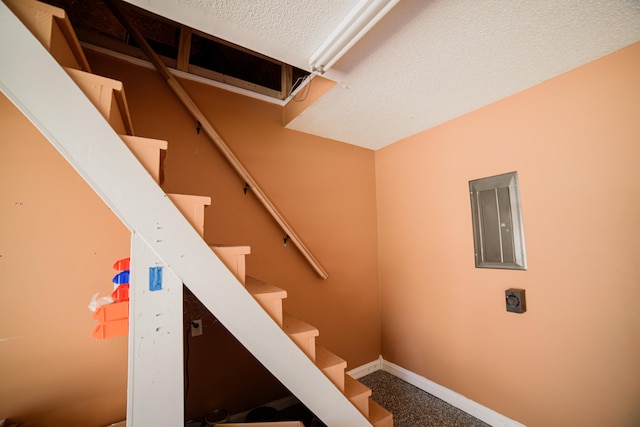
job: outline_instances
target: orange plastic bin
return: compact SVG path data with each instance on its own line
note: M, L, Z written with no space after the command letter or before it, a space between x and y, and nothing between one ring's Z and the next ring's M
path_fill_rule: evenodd
M128 335L128 318L108 322L100 323L96 326L92 332L92 337L99 340L102 340L119 336L124 336Z
M128 319L129 311L129 301L122 301L120 302L116 302L98 307L98 308L93 315L93 319L99 322L107 322L124 319Z

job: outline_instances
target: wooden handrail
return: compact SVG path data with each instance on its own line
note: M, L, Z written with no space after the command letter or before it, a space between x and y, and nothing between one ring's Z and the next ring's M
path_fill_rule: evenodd
M262 190L257 183L229 148L221 137L182 86L136 28L131 23L113 0L103 0L116 17L129 33L163 77L166 82L186 108L200 124L203 130L241 178L246 182L259 200L280 226L289 238L296 246L321 278L325 279L329 276L323 268Z

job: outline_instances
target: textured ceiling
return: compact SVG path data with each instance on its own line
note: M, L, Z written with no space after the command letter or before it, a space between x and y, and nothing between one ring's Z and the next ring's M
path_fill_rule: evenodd
M289 128L373 149L379 148L469 112L589 62L640 40L640 0L401 0L394 8L338 62L324 76L339 83L334 88L289 124ZM309 69L308 58L356 4L358 0L127 0L133 4L205 32L303 69Z

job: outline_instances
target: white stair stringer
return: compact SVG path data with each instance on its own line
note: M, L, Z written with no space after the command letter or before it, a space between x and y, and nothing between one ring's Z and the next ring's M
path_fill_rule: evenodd
M290 339L235 278L172 203L101 115L66 73L21 22L0 1L0 52L3 62L0 72L0 89L59 151L129 229L140 237L176 275L249 351L326 424L335 427L371 426L368 421ZM178 405L165 398L162 389L157 389L157 406L182 411L182 402ZM143 419L139 425L146 425Z

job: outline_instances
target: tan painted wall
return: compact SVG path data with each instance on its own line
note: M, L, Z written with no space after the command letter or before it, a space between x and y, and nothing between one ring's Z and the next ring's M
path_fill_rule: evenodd
M196 123L179 103L154 70L149 70L87 52L93 72L123 81L137 135L163 139L169 142L165 170L164 191L212 196L212 205L205 210L205 239L210 243L250 245L252 253L247 258L247 274L286 289L285 310L319 328L318 342L343 357L351 369L376 359L380 353L379 305L375 200L374 155L372 151L284 129L282 125L283 109L279 106L233 94L198 83L183 81L185 87L221 135L329 274L329 279L321 280L292 244L283 245L284 234L250 192L245 197L243 190L245 183L239 179L204 135L196 133ZM223 407L235 411L248 409L262 397L281 397L283 391L233 343L219 325L213 325L204 337L191 340L191 370L190 417L208 409ZM243 394L244 402L234 400L234 394ZM255 392L256 387L267 389L263 392Z
M106 425L123 419L126 407L127 357L127 338L120 337L98 342L90 336L95 324L87 307L93 294L108 295L113 289L112 278L117 272L111 269L116 260L128 256L130 239L128 231L50 144L4 96L0 95L0 218L0 358L0 419L7 417L25 427L32 426Z
M384 358L529 426L640 426L640 279L640 44L635 45L506 99L376 152L383 351ZM516 170L519 174L524 225L529 271L505 271L474 268L468 180ZM511 287L526 288L528 311L520 315L505 312L504 291Z

